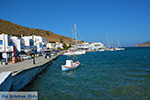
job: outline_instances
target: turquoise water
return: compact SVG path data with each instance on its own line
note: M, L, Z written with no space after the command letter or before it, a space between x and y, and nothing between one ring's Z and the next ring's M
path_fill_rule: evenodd
M43 75L39 75L37 79L24 90L34 91L38 91L39 97L40 100L89 100L102 99L106 100L111 99L116 100L129 100L131 99L146 100L150 99L150 48L126 48L126 50L122 51L116 51L94 52L88 52L84 55L77 56L81 64L77 69L66 72L62 72L61 69L61 65L65 64L65 60L69 57L65 56L60 56L51 66L47 68Z

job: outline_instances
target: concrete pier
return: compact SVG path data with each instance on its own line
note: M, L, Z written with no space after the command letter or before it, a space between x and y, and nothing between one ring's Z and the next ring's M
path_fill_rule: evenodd
M9 91L12 85L12 76L11 72L3 72L1 73L0 74L0 91Z
M31 59L32 60L28 60L14 64L4 65L6 66L0 66L0 73L2 72L11 71L12 73L12 89L10 90L15 91L17 91L21 89L34 79L36 76L37 75L48 66L60 55L62 54L60 53L54 56L49 57L51 58L45 59L45 57L43 56L35 59L35 63L37 64L33 64L33 60Z

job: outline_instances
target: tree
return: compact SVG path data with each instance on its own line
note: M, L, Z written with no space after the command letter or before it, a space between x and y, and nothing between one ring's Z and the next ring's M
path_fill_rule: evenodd
M60 43L63 43L63 39L61 37L60 39Z
M56 49L61 50L61 48L59 47Z
M64 43L62 47L63 47L64 50L68 49L66 44Z
M50 35L48 30L46 33L48 35Z
M73 47L71 45L71 42L68 47L69 48Z
M64 46L62 46L64 50L66 50L72 47L70 43L68 47L64 42L63 45Z
M54 41L49 41L49 43L57 43Z

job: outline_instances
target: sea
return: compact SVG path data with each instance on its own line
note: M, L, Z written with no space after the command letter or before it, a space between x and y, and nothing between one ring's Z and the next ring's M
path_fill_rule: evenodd
M61 65L64 65L66 60L70 58L70 56L60 56L55 60L53 64L49 66L46 70L39 75L38 74L37 78L24 89L21 91L37 91L39 100L150 100L150 47L127 47L129 48L125 48L125 50L121 51L106 51L88 52L84 55L78 55L77 57L81 64L80 65L77 69L68 71L66 72L61 71Z

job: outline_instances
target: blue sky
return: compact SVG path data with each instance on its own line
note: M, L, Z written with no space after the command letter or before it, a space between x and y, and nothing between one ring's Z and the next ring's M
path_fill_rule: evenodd
M111 41L115 41L116 37L118 37L119 41L122 46L130 46L150 40L150 0L0 0L0 18L6 20L7 20L20 25L32 28L36 28L41 29L48 30L61 35L65 36L72 37L71 27L75 23L76 23L81 37L81 40L83 40L87 42L101 42L105 44L106 42L106 37L105 33L107 30L108 39Z

